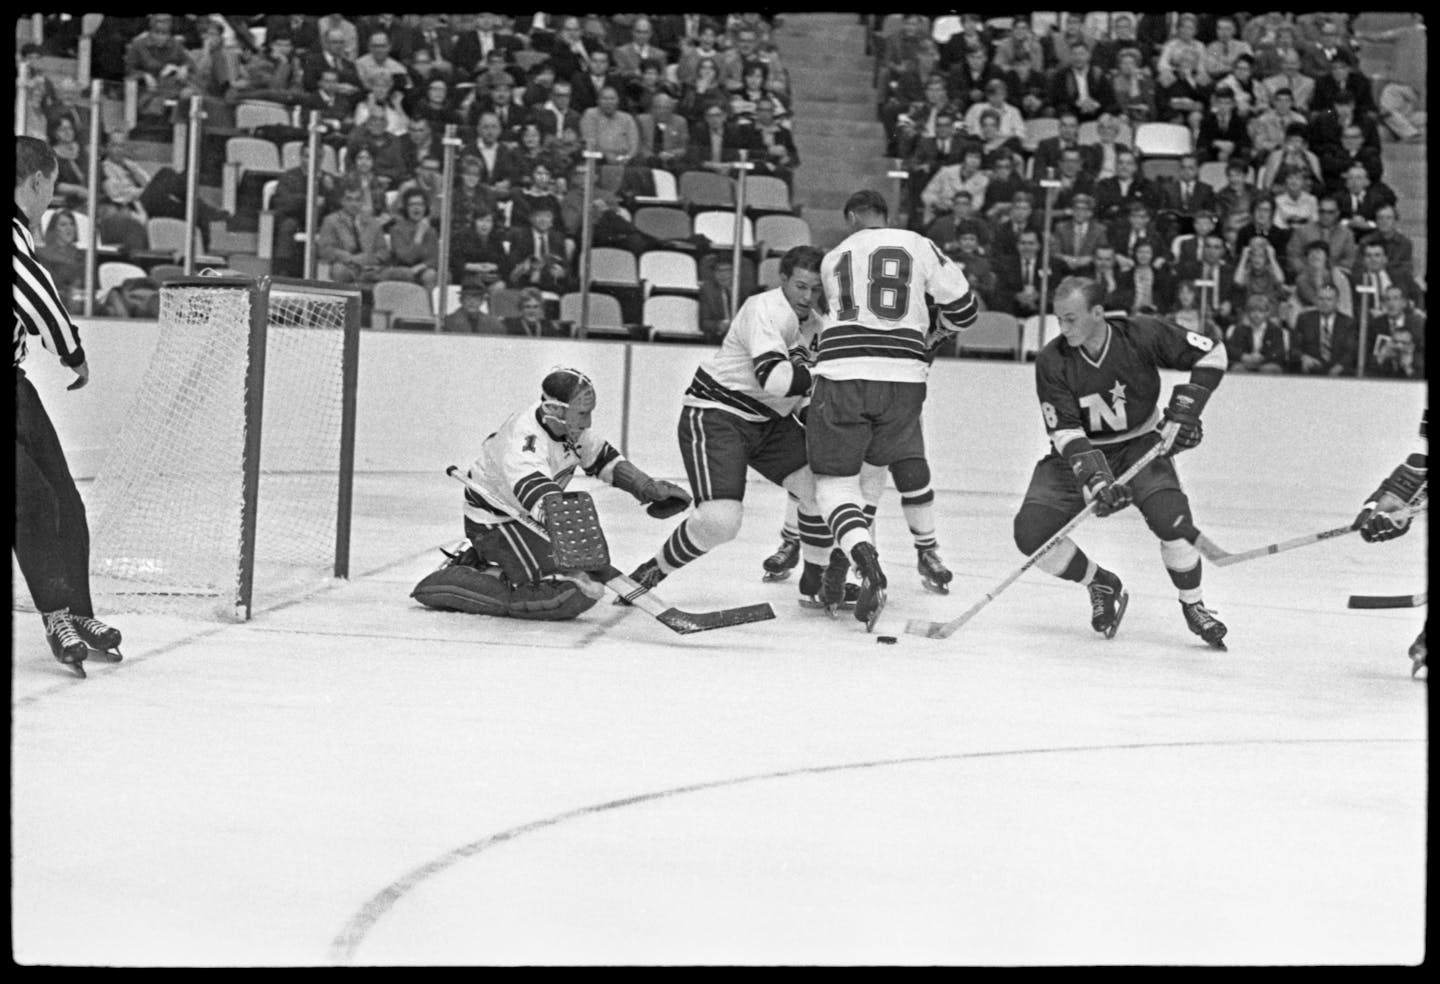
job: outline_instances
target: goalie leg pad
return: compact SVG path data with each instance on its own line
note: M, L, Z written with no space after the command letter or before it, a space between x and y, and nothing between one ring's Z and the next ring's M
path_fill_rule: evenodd
M508 614L515 618L529 620L564 621L573 619L595 605L596 599L589 596L573 581L566 579L553 579L516 587L512 590Z
M423 605L431 609L504 617L510 614L511 589L499 576L464 565L452 565L432 572L418 583L411 596Z
M591 496L585 492L551 493L544 501L545 526L550 535L556 567L561 570L592 570L607 566L610 562L608 546Z

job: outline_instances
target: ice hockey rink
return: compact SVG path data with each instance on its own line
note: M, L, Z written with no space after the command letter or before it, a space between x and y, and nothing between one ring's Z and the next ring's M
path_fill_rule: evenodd
M12 936L14 960L27 965L884 964L1385 964L1421 962L1426 946L1427 683L1411 680L1406 652L1425 611L1347 611L1349 593L1410 593L1425 588L1425 520L1409 537L1375 546L1351 536L1206 573L1206 600L1229 625L1229 652L1212 651L1187 632L1153 539L1134 510L1080 527L1076 540L1124 578L1132 598L1121 632L1109 642L1091 631L1085 590L1032 570L946 641L904 634L906 618L954 618L1018 564L1009 525L1020 494L938 493L941 550L957 575L948 598L922 592L895 491L886 492L877 533L892 588L878 631L900 639L882 646L855 621L797 607L795 582L761 583L759 562L775 547L784 504L779 490L752 483L741 537L667 580L656 593L688 610L771 601L775 620L684 637L607 600L573 623L532 623L426 611L407 594L458 537L458 487L437 472L358 475L352 577L287 599L264 598L244 625L119 615L127 658L75 680L51 659L35 615L16 611L12 681ZM1255 502L1191 487L1200 528L1232 552L1337 525L1351 518L1295 498ZM673 522L651 521L625 494L584 482L595 494L617 564L629 570L658 546Z

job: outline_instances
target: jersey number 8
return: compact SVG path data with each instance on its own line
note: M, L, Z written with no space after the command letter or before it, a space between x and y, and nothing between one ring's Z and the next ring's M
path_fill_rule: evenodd
M908 251L900 247L882 247L875 250L870 256L867 298L867 307L877 317L888 320L898 320L904 316L909 307L912 259ZM839 286L839 308L835 316L840 322L854 321L859 312L855 302L851 267L852 255L849 250L840 257L835 270Z

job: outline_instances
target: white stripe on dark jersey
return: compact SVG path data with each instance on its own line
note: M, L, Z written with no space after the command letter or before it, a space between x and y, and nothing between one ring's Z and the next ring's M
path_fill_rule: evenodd
M64 360L72 357L81 347L79 332L71 320L50 274L36 258L33 240L28 227L18 214L12 219L13 259L13 305L15 317L14 340L14 365L19 366L27 356L27 334L39 337L43 346Z

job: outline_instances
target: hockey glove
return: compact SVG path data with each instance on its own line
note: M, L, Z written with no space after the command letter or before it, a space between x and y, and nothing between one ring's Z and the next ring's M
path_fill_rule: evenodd
M1096 504L1095 515L1105 517L1122 509L1133 501L1133 492L1128 486L1116 484L1114 476L1102 452L1098 450L1089 450L1074 455L1070 460L1072 470L1087 502L1094 500Z
M652 518L665 519L684 511L691 503L691 496L686 490L668 481L653 479L640 490L637 496L641 502L648 502L647 512Z
M1180 426L1167 453L1172 455L1198 446L1204 438L1200 415L1212 391L1204 387L1190 383L1180 383L1173 388L1169 404L1164 411L1163 417L1165 422L1176 421Z
M1411 517L1407 512L1397 516L1419 499L1428 487L1427 482L1428 470L1420 455L1412 455L1405 462L1398 466L1369 499L1352 525L1366 542L1381 542L1401 536L1409 530Z

